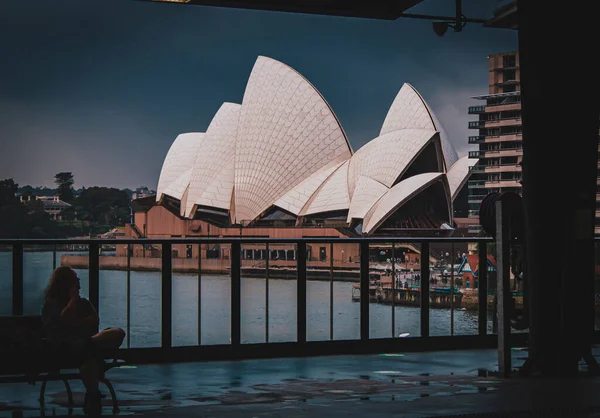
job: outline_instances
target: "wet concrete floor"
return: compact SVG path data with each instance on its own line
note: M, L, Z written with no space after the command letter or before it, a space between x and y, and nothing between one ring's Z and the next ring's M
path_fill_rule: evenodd
M260 360L132 366L112 370L107 373L117 392L120 410L117 416L236 417L308 417L325 416L329 418L366 416L370 417L470 416L533 416L600 417L600 378L584 378L568 380L528 380L516 378L508 380L479 376L478 369L497 370L497 359L495 350L473 350L418 353L386 353L372 355ZM0 384L0 417L59 416L82 415L83 387L80 382L72 381L75 404L69 411L65 389L61 382L49 382L43 408L38 404L39 383L34 386L23 384ZM520 365L527 352L513 350L513 364ZM104 401L103 415L113 415L111 400L108 396Z

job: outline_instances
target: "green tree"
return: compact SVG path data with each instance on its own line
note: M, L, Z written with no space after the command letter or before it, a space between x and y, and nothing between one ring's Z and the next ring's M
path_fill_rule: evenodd
M60 199L66 202L71 202L74 197L73 187L74 181L74 175L70 172L61 172L55 175L55 183L57 186L57 193L60 197Z
M11 204L19 202L18 201L16 194L18 190L18 184L15 183L13 179L7 179L0 181L0 207L6 205Z

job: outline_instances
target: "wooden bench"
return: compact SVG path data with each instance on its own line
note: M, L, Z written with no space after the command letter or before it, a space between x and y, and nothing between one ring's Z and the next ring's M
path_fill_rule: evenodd
M27 383L34 386L36 382L41 382L39 399L40 405L43 409L46 384L50 381L62 381L67 392L69 409L73 407L73 396L69 381L81 379L78 369L79 365L69 353L58 353L47 348L43 333L41 316L14 316L10 317L0 317L0 383ZM117 356L118 350L111 353L101 353L102 365L99 381L107 387L110 393L113 405L113 413L119 412L117 396L111 383L105 376L105 372L113 368L122 366L126 363Z

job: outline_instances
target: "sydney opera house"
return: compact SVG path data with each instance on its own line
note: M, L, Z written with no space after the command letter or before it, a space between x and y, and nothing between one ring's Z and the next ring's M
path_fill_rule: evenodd
M446 134L427 103L410 84L403 85L391 106L378 136L354 152L343 129L331 108L319 92L301 75L283 63L261 56L257 60L250 75L241 104L223 103L205 132L180 134L174 141L163 163L155 198L135 202L135 222L127 230L128 236L153 238L207 236L222 237L241 236L287 238L335 236L430 236L451 235L455 229L454 214L468 210L466 182L474 160L466 157L459 159Z

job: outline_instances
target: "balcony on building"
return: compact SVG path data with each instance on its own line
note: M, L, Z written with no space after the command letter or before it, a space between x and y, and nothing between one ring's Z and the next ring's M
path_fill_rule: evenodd
M468 186L470 189L473 188L485 188L486 184L486 180L469 180L468 182Z
M482 135L477 135L479 136L469 136L468 139L468 143L471 144L477 144L485 142L486 137Z
M484 105L480 105L476 106L470 106L468 109L468 113L471 114L480 114L485 112L486 110L486 106Z
M478 158L483 157L483 152L481 151L469 151L468 156L470 158Z
M485 121L481 121L469 121L468 127L471 129L477 129L485 127Z

